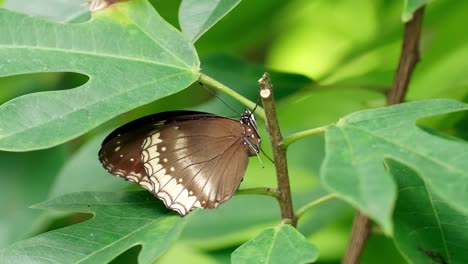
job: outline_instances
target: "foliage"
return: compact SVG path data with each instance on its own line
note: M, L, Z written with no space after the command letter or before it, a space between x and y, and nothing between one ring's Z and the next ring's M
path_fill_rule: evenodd
M0 9L0 136L0 176L1 219L0 263L67 263L150 262L173 263L189 255L203 263L260 263L309 262L338 263L342 257L351 224L353 207L365 212L387 236L373 234L362 259L363 263L415 263L434 262L467 263L463 245L467 244L468 156L467 97L466 57L468 52L468 37L456 33L468 14L468 4L462 2L435 1L427 6L422 41L422 55L411 82L406 103L384 108L385 94L392 82L400 48L402 21L408 21L416 9L429 2L419 0L389 1L290 1L182 0L179 8L174 1L150 2L146 0L124 1L90 15L80 1L33 1L5 0ZM281 221L277 203L270 197L259 195L236 196L216 210L199 210L184 218L166 210L161 202L144 191L129 191L133 186L107 174L96 159L99 145L109 129L145 114L182 108L190 108L232 116L229 109L196 83L201 74L209 76L255 102L258 98L256 82L265 70L271 73L280 125L285 136L303 130L324 126L325 136L303 137L288 148L288 165L295 209L331 193L341 199L322 203L301 215L296 229ZM265 169L252 160L240 189L275 186L274 165L265 162ZM270 155L271 149L263 120L258 120L264 151ZM243 108L234 98L219 94L222 100L240 112Z
M178 237L186 218L181 218L175 213L168 210L149 194L145 192L108 193L100 192L82 192L63 195L58 198L35 205L36 208L93 213L95 217L82 223L56 230L19 242L0 252L4 263L104 263L110 261L121 252L137 244L143 246L138 258L140 263L148 263L160 256Z
M232 263L284 263L288 262L295 263L307 263L315 261L317 258L317 251L315 247L308 243L300 233L289 225L281 225L277 227L265 230L234 251L232 255Z
M466 143L462 142L452 141L431 135L417 127L414 123L416 119L427 116L468 109L467 105L456 101L442 100L431 100L398 105L379 109L356 112L343 118L336 124L327 129L326 138L326 149L327 153L322 168L322 177L325 184L343 196L380 224L386 233L392 234L391 217L396 196L396 190L393 180L387 175L385 166L381 162L386 159L392 159L412 166L426 183L432 189L449 205L460 210L460 214L468 214L468 209L464 201L468 200L468 195L465 191L466 185L468 152L466 154ZM441 179L440 175L446 176Z

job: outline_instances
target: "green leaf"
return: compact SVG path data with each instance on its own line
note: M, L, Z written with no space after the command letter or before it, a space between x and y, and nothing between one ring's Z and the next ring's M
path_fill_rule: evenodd
M0 149L8 150L23 151L50 147L74 138L84 133L115 116L179 91L185 88L198 78L199 62L194 47L183 35L162 19L147 1L139 0L121 2L95 14L90 22L78 24L61 24L27 16L0 9L0 76L37 72L65 71L86 74L91 78L86 84L70 90L36 93L16 98L0 106Z
M392 225L391 216L396 196L396 187L393 180L386 172L384 158L392 158L410 166L416 170L441 198L450 205L467 214L468 189L468 155L466 143L444 139L427 133L415 125L416 120L424 117L464 110L468 109L468 105L457 101L442 99L408 103L382 108L357 112L344 117L335 125L329 127L326 132L326 156L321 169L321 176L326 187L335 192L341 197L358 208L381 225L386 234L392 234Z
M147 192L122 192L118 193L104 192L79 192L65 195L34 206L40 208L72 212L87 212L95 214L95 217L85 222L48 232L14 244L0 252L0 263L107 263L126 250L136 245L143 245L138 258L139 263L151 263L161 255L178 237L187 218L182 218L175 213L167 210L161 202Z
M398 187L398 199L396 204L394 216L395 228L395 242L402 252L414 263L442 263L445 259L444 263L468 263L468 257L464 245L468 245L468 217L453 209L436 194L432 190L419 176L415 171L395 161L387 161L391 174L395 177Z
M232 253L232 263L304 263L314 262L318 257L317 249L304 238L296 229L289 225L281 225L277 227L265 230L255 237L241 246Z
M428 4L431 1L429 0L405 0L404 3L404 7L402 15L402 18L403 22L407 22L412 19L413 15L413 14L416 10L424 5Z
M72 21L79 17L87 16L89 19L89 5L83 3L83 0L70 0L66 1L56 0L7 0L2 6L7 9L22 13L38 16L44 17L51 20L56 21Z
M240 0L183 0L179 10L179 19L181 28L183 32L192 42L196 42L198 38L202 35L236 6L239 4Z
M21 239L35 231L38 226L32 223L41 212L27 208L32 204L37 203L47 198L50 189L56 175L63 164L67 153L64 147L60 146L51 149L25 153L16 153L0 152L0 202L0 227L0 248L4 248L9 244Z

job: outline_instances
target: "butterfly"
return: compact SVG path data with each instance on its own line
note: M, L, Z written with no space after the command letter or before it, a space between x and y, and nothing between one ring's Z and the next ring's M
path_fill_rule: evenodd
M230 199L239 186L247 168L249 157L258 155L261 142L254 115L247 109L239 120L203 112L189 111L176 111L164 112L143 117L121 126L108 135L103 142L99 154L99 159L106 170L112 174L141 185L163 202L167 208L177 211L183 217L195 208L216 208L221 204Z

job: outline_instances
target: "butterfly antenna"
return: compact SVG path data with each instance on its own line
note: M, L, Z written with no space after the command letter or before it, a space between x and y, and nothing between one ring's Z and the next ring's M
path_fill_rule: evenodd
M258 106L260 102L260 97L258 97L257 101L254 107L251 112L253 114Z
M199 85L206 89L209 92L214 96L217 98L226 106L231 110L238 116L240 115L237 111L228 104L223 100L214 92L203 84L204 83L199 82Z
M264 168L264 166L259 154L257 153L256 155L259 161L262 168Z
M267 155L265 151L261 148L260 149L261 151L266 158L267 156L267 159L271 162L273 163L271 164L275 164L274 160ZM262 165L263 167L263 164Z

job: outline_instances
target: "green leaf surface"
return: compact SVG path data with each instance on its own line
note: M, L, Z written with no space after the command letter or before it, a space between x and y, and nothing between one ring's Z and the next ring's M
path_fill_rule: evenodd
M79 192L65 195L36 205L37 208L50 209L71 212L88 212L96 215L90 220L74 225L45 233L29 239L18 242L0 252L0 263L107 263L126 250L136 245L143 245L138 258L139 263L151 263L161 255L178 237L187 218L182 218L177 214L166 209L162 203L150 194L146 192Z
M416 10L424 5L428 4L431 1L429 0L405 0L404 3L404 7L402 15L402 18L403 22L406 22L412 19L413 15L413 14Z
M7 0L2 6L7 9L22 13L29 14L35 16L39 16L55 21L72 21L79 17L85 16L87 13L89 15L89 7L86 3L85 5L83 0L68 0L66 1L60 0Z
M184 36L161 18L148 2L142 0L133 0L116 4L96 14L89 22L78 24L61 24L10 12L0 8L0 76L37 72L60 71L76 72L88 75L90 79L86 84L70 90L36 93L16 98L0 106L0 149L22 151L45 148L59 144L76 137L117 115L182 90L197 79L199 62L193 46Z
M23 238L33 232L37 226L31 223L32 219L36 219L41 212L27 208L32 204L37 203L47 198L50 189L56 175L63 164L66 157L67 152L63 146L50 149L25 153L0 152L0 213L0 248L3 248L12 243Z
M392 178L387 174L384 159L389 158L397 160L414 168L434 191L449 204L464 213L468 214L468 173L468 145L464 142L448 140L434 135L429 134L415 125L416 120L424 117L464 110L468 109L468 105L457 101L442 99L408 103L382 108L357 112L344 117L335 125L329 127L326 132L326 156L321 169L321 175L324 185L355 206L380 224L386 233L391 234L392 230L391 216L396 196L396 187Z
M365 247L360 258L360 264L377 264L375 263L384 264L413 264L405 258L401 254L395 243L391 237L389 237L382 233L377 233L373 232L366 241ZM436 262L430 262L424 261L422 262L412 262L415 264L430 264L443 264ZM344 241L348 242L350 231L344 240ZM343 249L341 257L346 253Z
M240 0L182 0L179 12L179 20L182 31L192 42L196 42L198 38L202 35L236 6L239 4Z
M305 239L305 237L290 225L281 225L277 227L265 230L252 239L241 246L232 253L232 263L276 263L280 264L285 263L307 263L314 262L318 257L317 249Z
M468 217L453 209L442 199L436 194L432 190L419 176L415 171L395 161L389 160L388 163L391 174L394 176L398 186L398 198L395 209L394 218L395 234L394 238L397 245L404 254L408 258L414 263L468 263L468 258L466 245L468 245Z

